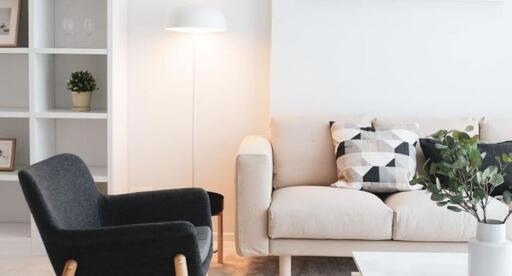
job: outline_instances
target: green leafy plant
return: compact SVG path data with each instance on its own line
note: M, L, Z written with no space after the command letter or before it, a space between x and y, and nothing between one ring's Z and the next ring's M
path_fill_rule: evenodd
M490 166L482 169L482 161L487 154L479 151L478 145L479 141L479 136L470 137L466 132L454 130L440 130L431 136L436 142L435 147L439 150L443 160L437 163L427 160L425 167L426 175L419 175L414 178L413 183L424 185L431 194L431 198L439 207L445 207L454 212L464 211L474 216L478 222L491 223L487 216L487 208L492 198L491 194L496 187L504 183L504 176L512 172L512 154L508 153L496 158L499 166ZM505 191L503 195L496 197L509 206L509 213L500 223L505 223L512 213L512 195L511 191ZM468 126L465 131L472 131L472 127ZM440 176L444 180L441 184Z
M91 92L97 90L97 86L96 81L94 77L90 72L86 71L79 71L71 74L70 78L67 82L67 89L73 92Z

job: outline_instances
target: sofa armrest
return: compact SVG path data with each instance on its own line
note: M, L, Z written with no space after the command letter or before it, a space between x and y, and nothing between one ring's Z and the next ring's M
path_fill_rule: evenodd
M237 250L239 255L246 256L264 256L269 255L269 249L268 220L267 213L271 203L273 169L271 144L267 138L259 136L247 136L240 145L236 161L236 236Z

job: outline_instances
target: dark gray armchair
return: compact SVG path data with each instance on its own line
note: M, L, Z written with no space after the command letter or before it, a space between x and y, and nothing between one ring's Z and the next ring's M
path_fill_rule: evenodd
M207 273L212 253L212 241L211 220L208 195L203 189L182 189L111 196L104 196L99 192L87 167L79 157L69 154L61 154L36 164L18 173L22 189L41 235L52 265L57 274L75 275L184 275L203 275Z

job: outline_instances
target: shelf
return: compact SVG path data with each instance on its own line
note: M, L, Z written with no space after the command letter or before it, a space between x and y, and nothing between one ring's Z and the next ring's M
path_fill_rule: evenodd
M67 55L65 54L72 55L107 55L107 49L91 48L1 48L0 46L0 54L29 54L32 49L35 53L42 54L58 54Z
M94 110L94 109L89 112L77 112L67 109L53 109L40 112L36 112L36 118L45 118L66 119L107 119L107 114L106 110Z
M3 108L0 108L0 118L27 118L29 117L29 113L28 108L12 108L7 107Z
M0 181L18 181L18 171L28 166L24 165L15 165L15 170L13 171L0 171Z
M89 169L94 178L95 182L108 182L108 177L107 168L105 167L91 166ZM0 181L6 182L17 181L18 181L18 171L28 166L24 165L16 165L14 171L0 171Z
M30 231L31 233L30 223L12 223L0 222L0 243L31 243L31 236Z
M108 177L107 168L105 167L90 166L89 169L90 170L92 175L95 182L108 182Z
M65 54L72 55L107 55L107 50L105 49L80 48L79 48L38 48L34 49L35 53L42 54L56 54L67 55Z
M29 48L0 48L0 54L28 54L29 52Z

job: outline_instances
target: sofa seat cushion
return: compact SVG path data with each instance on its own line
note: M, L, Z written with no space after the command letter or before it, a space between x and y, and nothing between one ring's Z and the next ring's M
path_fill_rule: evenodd
M274 239L283 238L314 239L349 239L372 240L391 240L393 213L377 196L364 191L317 186L299 186L283 188L275 191L272 196L272 201L269 211L269 236Z
M408 241L443 242L464 242L476 236L476 219L472 216L464 212L456 213L443 207L438 207L430 198L430 193L423 191L412 191L396 193L386 198L385 202L390 208L394 210L393 235L393 240ZM503 219L507 213L508 207L494 199L489 206L488 214L489 218L498 219ZM507 227L509 231L508 236L511 237L510 233L511 227Z

